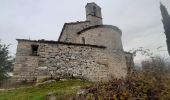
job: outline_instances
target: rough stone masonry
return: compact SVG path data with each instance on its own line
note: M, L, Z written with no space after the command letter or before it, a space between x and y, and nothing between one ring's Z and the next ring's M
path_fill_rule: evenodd
M25 80L30 81L37 81L46 78L52 77L58 79L68 78L72 78L85 79L91 81L108 81L114 78L125 78L130 73L133 66L133 57L131 53L124 52L121 39L122 33L118 27L110 25L103 25L101 10L99 6L94 3L88 3L86 6L86 17L87 17L86 21L77 22L71 23L65 23L64 25L58 41L39 40L35 40L17 39L18 43L17 49L16 58L14 69L14 74L13 79L20 82Z

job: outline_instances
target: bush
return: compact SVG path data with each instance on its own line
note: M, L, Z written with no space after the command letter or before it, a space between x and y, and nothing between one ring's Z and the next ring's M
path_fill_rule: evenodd
M123 100L169 100L170 98L170 91L164 87L157 87L156 81L154 80L149 80L143 79L143 77L139 78L133 78L124 80L120 79L114 79L113 81L106 83L101 83L97 84L94 86L85 90L88 92L86 92L87 94L79 96L77 99L88 100Z
M2 85L4 80L8 79L9 77L8 71L9 72L11 72L13 68L12 69L14 60L10 55L9 57L9 53L8 49L9 45L2 44L0 40L0 85Z
M168 67L164 59L160 57L153 57L150 59L146 60L142 62L142 69L138 70L137 69L133 75L134 76L129 77L126 79L113 79L112 81L104 83L101 82L89 88L85 89L86 90L85 94L81 95L78 96L77 99L84 100L170 100L170 80Z

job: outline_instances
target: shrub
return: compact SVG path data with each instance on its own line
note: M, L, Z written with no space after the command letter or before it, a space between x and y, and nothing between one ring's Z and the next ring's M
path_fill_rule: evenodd
M136 70L132 76L125 79L113 79L112 81L103 83L102 82L98 83L93 86L89 88L85 89L86 90L85 94L81 95L80 94L77 98L81 100L170 100L170 85L169 68L166 64L165 59L164 59L160 57L153 57L149 59L142 62L142 69L138 70Z

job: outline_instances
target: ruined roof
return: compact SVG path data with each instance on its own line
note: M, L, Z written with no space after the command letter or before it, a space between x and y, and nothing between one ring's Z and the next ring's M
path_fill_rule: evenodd
M78 24L82 23L91 22L89 21L79 21L75 22L66 23L64 24L71 25Z
M15 39L18 41L23 41L30 42L43 43L57 44L73 45L78 46L86 46L90 47L103 48L107 48L104 46L98 45L84 44L75 43L65 42L55 41L41 40L34 40L20 39Z
M96 2L90 2L92 3L87 3L87 6L86 4L85 9L88 5L93 4L97 6L101 9L102 8L95 3Z
M89 21L79 21L75 22L65 23L63 27L59 37L58 39L59 41L62 36L64 30L67 25L73 25L77 24L91 22Z
M121 33L122 34L121 30L117 27L116 26L108 25L95 25L97 26L92 26L84 29L78 32L77 34L80 34L88 30L89 30L102 27L111 28Z

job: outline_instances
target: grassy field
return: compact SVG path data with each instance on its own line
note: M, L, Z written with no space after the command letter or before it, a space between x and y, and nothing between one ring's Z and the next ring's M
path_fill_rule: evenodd
M54 93L58 99L56 100L60 99L64 99L62 98L70 96L77 94L75 93L81 88L86 87L91 85L91 83L79 80L69 80L65 81L60 81L48 84L37 86L33 86L28 88L24 88L12 90L4 91L0 91L0 100L45 100L47 94L52 93Z

